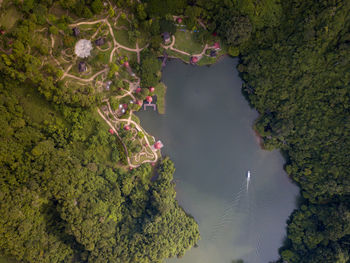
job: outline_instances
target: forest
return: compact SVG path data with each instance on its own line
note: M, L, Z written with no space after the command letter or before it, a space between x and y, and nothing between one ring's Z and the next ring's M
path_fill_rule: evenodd
M0 70L0 171L1 188L0 195L0 251L4 255L26 262L162 262L165 258L182 255L199 240L198 224L177 205L172 177L175 169L172 161L165 157L156 167L146 164L129 171L121 164L115 165L115 160L124 159L118 138L109 135L106 126L92 110L101 103L101 97L89 91L78 93L68 89L57 81L62 72L49 65L43 66L36 55L44 56L48 51L32 34L42 25L50 23L52 5L59 5L74 18L90 18L103 12L103 0L39 0L12 1L20 17L12 29L8 30L0 24ZM160 33L165 30L173 32L174 26L169 17L179 15L184 17L184 23L190 28L198 26L199 21L206 24L207 30L200 35L202 40L216 33L226 45L230 56L239 56L238 70L244 82L242 91L250 103L260 114L253 128L262 136L265 150L280 149L286 159L285 171L300 188L301 194L297 208L288 219L287 237L280 251L279 263L350 263L350 15L350 2L345 0L306 1L302 0L149 0L141 1L113 0L113 4L133 14L134 36L146 31L151 46L142 53L140 66L134 67L141 74L144 85L153 85L159 82L159 63L154 58L160 48ZM63 16L52 24L50 30L67 30L65 24L72 18ZM0 8L2 13L11 3L5 0Z

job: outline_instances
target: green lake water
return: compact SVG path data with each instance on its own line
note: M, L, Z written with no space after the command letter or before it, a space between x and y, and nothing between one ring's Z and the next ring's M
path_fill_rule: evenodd
M180 259L168 259L167 263L230 263L235 259L243 259L247 263L266 263L278 258L278 249L281 245L286 234L286 220L295 207L298 189L289 179L283 169L284 160L278 151L264 151L259 146L259 142L252 128L253 123L258 115L256 111L251 109L241 93L241 80L236 69L237 60L226 57L216 64L209 67L202 67L187 65L178 60L169 61L163 72L163 81L168 87L166 98L166 115L160 115L150 110L138 112L143 127L151 134L164 143L162 154L167 155L174 161L176 169L174 176L178 201L185 211L194 216L199 225L201 236L198 248L193 248ZM247 171L251 172L251 179L247 190Z

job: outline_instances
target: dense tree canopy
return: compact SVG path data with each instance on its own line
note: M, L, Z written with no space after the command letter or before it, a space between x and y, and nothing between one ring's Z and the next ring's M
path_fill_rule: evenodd
M169 159L164 159L158 169L158 180L150 181L154 174L149 164L129 172L107 166L108 161L98 154L102 148L109 149L109 145L114 144L115 137L107 134L96 120L92 119L85 111L71 109L66 107L62 108L62 115L69 117L70 123L63 123L58 112L46 105L53 116L38 123L28 112L33 106L24 91L30 87L15 87L19 84L11 80L0 82L0 122L5 129L1 129L0 171L1 189L1 215L0 247L3 253L14 256L18 259L33 262L67 262L74 258L90 262L161 262L164 258L183 255L185 250L196 244L199 236L198 225L176 204L174 186L171 182L174 166ZM92 129L87 135L86 127L92 125Z

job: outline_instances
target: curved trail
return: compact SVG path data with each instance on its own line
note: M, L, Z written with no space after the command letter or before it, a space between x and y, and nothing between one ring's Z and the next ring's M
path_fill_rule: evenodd
M172 42L169 46L161 45L164 49L169 49L184 55L190 56L195 56L199 58L200 59L205 53L207 49L209 49L213 48L212 46L208 46L208 44L205 45L201 53L195 54L191 54L187 52L177 49L173 47L175 43L176 39L174 35L172 37Z

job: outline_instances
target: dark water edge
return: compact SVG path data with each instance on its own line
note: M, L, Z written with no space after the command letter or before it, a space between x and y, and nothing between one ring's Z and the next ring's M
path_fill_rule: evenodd
M137 113L141 120L141 125L157 139L161 139L165 146L162 151L163 155L168 155L174 161L176 169L174 179L176 183L177 199L186 212L194 216L199 225L202 238L198 248L193 248L180 259L170 259L166 261L179 263L186 262L196 263L229 262L241 258L247 263L266 262L278 259L278 249L281 245L286 234L286 221L295 206L298 189L289 179L283 169L285 161L279 151L268 152L260 148L259 139L251 127L259 114L249 106L241 91L242 82L236 69L237 59L225 57L217 63L208 67L202 67L187 65L178 60L170 60L163 71L163 81L168 87L166 97L166 115L159 115L151 111ZM252 174L248 192L246 188L246 174L249 169Z

